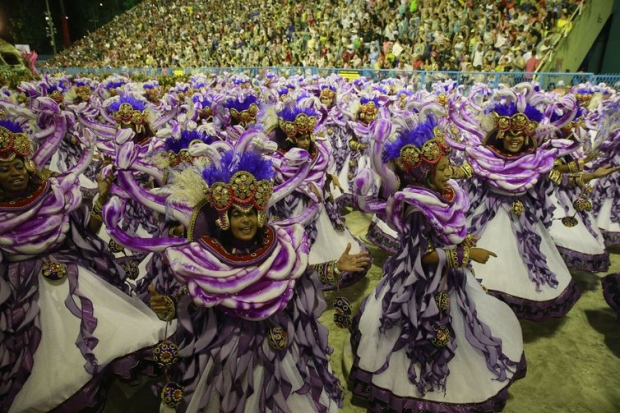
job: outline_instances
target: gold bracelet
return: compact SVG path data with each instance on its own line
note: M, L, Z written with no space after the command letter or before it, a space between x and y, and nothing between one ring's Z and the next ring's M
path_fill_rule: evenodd
M174 300L169 296L164 296L164 298L166 302L166 310L164 313L158 314L158 316L161 320L165 321L169 321L173 320L176 314L176 306Z
M93 203L93 206L90 214L91 216L92 217L97 219L102 220L102 209L103 207L99 200L98 200Z
M577 163L579 172L583 172L584 168L584 159L578 159Z
M455 249L447 249L449 250L445 250L448 266L452 269L459 268L458 259L457 253Z
M472 177L473 175L473 169L469 163L467 162L465 162L460 168L463 173L463 177L468 179Z
M314 265L314 268L317 272L320 281L325 284L333 285L337 285L341 280L341 276L339 271L336 266L337 260L327 262Z
M468 265L470 257L470 248L468 247L463 247L463 258L462 267L464 268Z
M549 172L548 177L551 182L556 185L559 185L561 181L562 175L560 172L554 169Z
M576 163L573 161L572 161L568 163L569 172L571 173L575 173L578 172L578 168Z

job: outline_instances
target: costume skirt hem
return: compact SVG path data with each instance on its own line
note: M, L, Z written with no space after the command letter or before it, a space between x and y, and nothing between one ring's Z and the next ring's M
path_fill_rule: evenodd
M504 292L492 290L488 290L489 294L503 301L509 305L519 319L524 319L534 321L545 321L554 318L560 318L566 315L580 297L581 293L573 279L571 280L563 292L557 297L551 300L545 301L537 301L513 296Z
M130 383L141 375L153 377L157 375L157 368L153 359L153 347L149 346L114 360L109 363L105 366L97 373L81 388L69 398L53 409L48 413L74 413L87 408L89 413L96 413L104 410L107 399L107 393L109 386L114 379L119 378Z
M568 268L586 271L597 272L606 272L611 264L608 251L606 251L602 254L588 254L557 246L557 248Z
M613 273L615 274L610 274L602 278L601 281L603 291L603 295L605 300L612 309L618 312L618 317L617 321L620 325L620 273Z
M514 374L502 389L493 396L484 401L475 403L448 403L426 400L422 398L406 397L395 395L388 389L381 388L372 382L373 374L357 367L360 361L357 356L351 371L350 378L353 394L367 400L369 404L368 411L373 412L416 413L422 411L426 412L457 413L473 413L498 412L504 409L508 396L508 389L513 382L524 377L526 373L526 364L525 357L523 354Z

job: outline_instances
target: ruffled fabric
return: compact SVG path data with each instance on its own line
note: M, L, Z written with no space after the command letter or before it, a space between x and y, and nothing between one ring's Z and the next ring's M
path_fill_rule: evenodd
M189 295L196 304L208 308L217 307L226 314L251 320L259 320L267 318L282 310L292 297L296 280L305 273L308 262L308 248L301 226L281 227L277 226L271 233L269 242L274 243L270 251L256 257L255 261L250 263L238 262L226 262L219 253L203 243L196 242L166 249L165 255L176 278L187 285Z
M291 227L275 227L275 246L248 265L244 264L244 255L236 265L197 242L174 248L168 248L165 253L177 278L187 283L189 294L181 299L178 306L179 327L175 339L179 347L180 363L171 370L171 378L184 387L184 399L177 412L195 412L208 407L224 412L245 411L248 405L259 406L259 411L290 412L291 397L300 395L309 400L315 412L333 411L342 404L342 388L330 369L327 357L332 351L327 345L328 330L318 322L318 317L326 308L317 280L313 281L306 272L308 251L303 229L296 225ZM285 332L285 344L279 350L269 345L269 335L277 326Z
M80 392L66 401L68 411L76 411L86 405L93 406L101 385L108 373L115 369L127 378L138 363L138 358L119 360L115 367L100 366L93 351L99 343L96 331L98 321L92 301L81 291L78 273L80 267L87 268L122 291L128 290L124 282L125 274L114 263L102 241L81 229L87 225L89 214L86 208L80 208L82 197L74 176L69 175L48 181L26 205L6 204L0 207L1 250L5 261L0 266L0 328L3 332L0 350L3 362L0 366L0 411L6 412L30 376L43 329L40 322L39 295L39 275L46 261L65 264L69 292L64 303L69 312L80 321L79 333L74 343L84 358L84 369L94 377Z
M466 223L463 212L468 205L467 198L457 188L454 203L449 203L439 198L429 190L421 188L410 188L396 194L388 212L389 216L399 215L403 241L397 254L388 260L384 268L387 275L381 281L373 294L365 299L355 321L351 342L355 356L354 365L350 375L356 395L369 399L371 411L414 411L418 410L468 412L484 406L492 406L507 398L503 389L486 404L468 403L466 395L462 395L463 403L453 406L424 396L449 391L445 384L451 373L450 363L459 349L451 314L455 311L460 312L463 323L458 329L465 333L457 339L481 353L487 369L496 380L506 383L505 389L514 380L524 375L524 360L512 359L503 352L502 342L478 316L475 302L470 299L466 291L467 270L448 270L443 247L462 241L466 233ZM409 364L406 368L408 382L416 388L409 398L399 394L393 389L381 387L374 378L395 370L395 363L402 363L403 356L394 361L397 354L404 354ZM366 317L372 319L376 315L366 314L368 301L380 301L378 325L380 331L368 338L364 336ZM386 358L375 361L376 370L368 370L369 362L360 359L362 344L365 349L390 347ZM439 255L439 264L435 266L423 266L422 259L428 249L430 241ZM441 291L450 296L449 311L441 310L436 299ZM441 335L447 332L447 340L438 345ZM399 378L391 378L391 382L397 382ZM395 206L400 202L407 206ZM376 345L371 340L379 340ZM454 374L466 374L461 371Z

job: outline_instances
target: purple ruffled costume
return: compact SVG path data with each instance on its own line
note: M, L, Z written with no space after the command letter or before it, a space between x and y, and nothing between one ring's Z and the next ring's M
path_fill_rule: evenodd
M183 297L178 303L179 327L176 335L181 357L180 363L172 373L172 379L184 386L185 400L177 411L190 412L202 411L206 408L222 412L249 411L290 412L336 412L341 404L342 390L338 380L331 371L327 357L332 352L327 345L328 330L319 323L316 315L322 313L326 307L318 281L306 272L308 256L307 241L301 225L265 227L265 245L250 248L250 255L235 255L227 253L215 240L205 236L192 243L167 249L165 254L177 279L187 284L189 295ZM273 344L274 340L280 343L280 348Z
M476 275L489 291L510 305L519 318L541 321L553 317L561 317L568 312L579 297L580 293L546 228L549 224L550 215L546 197L534 190L535 184L551 170L556 157L570 151L571 145L570 141L555 139L542 144L534 151L511 157L503 156L487 145L472 145L465 148L475 176L469 187L469 196L473 201L468 216L471 234L482 237L478 245L496 253L499 259L490 261L485 265L472 264Z
M270 212L276 219L291 218L302 214L307 215L313 213L305 226L311 246L310 251L310 264L318 264L338 259L346 247L347 243L352 243L351 253L355 254L366 250L365 245L358 239L353 236L345 225L344 221L330 195L323 190L325 186L327 169L330 162L330 155L326 142L319 141L315 142L317 150L310 170L303 183L296 188L294 192L286 196L275 205ZM277 169L276 181L285 182L298 174L300 166L285 163L283 154L275 153ZM341 286L353 284L365 276L367 270L354 273L342 273ZM311 191L312 184L328 199L320 199ZM333 285L325 284L323 290L334 289Z
M86 406L95 406L101 385L115 373L128 377L141 359L150 354L150 347L163 338L164 324L139 300L131 298L95 274L104 274L120 285L123 273L117 270L110 255L105 253L105 244L83 230L89 219L88 210L81 206L82 198L76 174L68 174L50 179L31 197L19 204L4 203L0 208L0 247L3 259L0 282L0 326L3 333L0 342L0 412L59 411L74 412ZM60 281L50 281L42 276L45 263L65 263L67 275Z
M507 399L507 389L512 382L526 374L520 325L510 308L484 292L469 269L448 269L444 248L452 248L463 240L467 232L463 211L467 210L468 201L464 192L457 188L454 202L448 202L438 197L436 193L423 187L407 187L388 200L387 207L388 216L401 235L402 242L399 251L386 262L384 277L370 296L366 297L356 318L351 340L354 356L353 366L350 374L354 394L369 399L371 412L495 412L501 410ZM431 242L439 257L438 265L423 265L421 261ZM450 298L447 309L441 310L437 298L442 291Z

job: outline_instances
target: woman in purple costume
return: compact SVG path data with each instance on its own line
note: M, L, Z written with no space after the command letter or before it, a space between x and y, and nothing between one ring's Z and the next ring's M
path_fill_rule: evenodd
M467 235L467 225L464 213L470 204L466 194L451 178L452 170L449 160L449 148L443 135L449 132L436 125L434 118L430 117L413 128L401 130L394 141L384 143L393 125L383 120L378 121L373 146L373 166L382 178L383 189L391 194L386 203L386 215L391 225L399 229L400 249L384 265L385 275L371 295L365 298L355 319L351 339L354 357L350 375L355 395L368 399L371 412L496 412L502 409L507 398L507 388L526 373L520 324L509 307L484 291L472 274L468 262L486 263L494 253L476 246L476 239Z
M241 135L233 150L208 153L213 163L190 178L186 169L168 201L169 212L187 227L187 239L131 239L116 228L122 206L119 199L113 199L104 211L104 217L112 236L124 245L146 251L162 250L176 279L186 286L186 294L175 297L163 296L153 291L152 308L166 318L178 317L179 326L175 338L178 354L167 347L168 360L178 358L179 363L168 366L170 380L161 391L165 410L184 412L334 412L341 406L342 390L328 363L327 330L316 319L326 308L317 279L308 273L308 244L303 227L292 222L268 225L266 211L270 204L286 195L302 182L310 167L308 153L301 151L290 154L287 160L306 165L299 174L273 190L272 178L274 174L271 163L261 155L275 149L261 132L251 130ZM365 254L351 255L344 253L340 259L317 268L331 278L338 277L338 272L355 271L369 263ZM163 203L134 185L137 197L154 206ZM121 178L130 177L125 160L120 161Z
M472 201L468 216L471 233L481 238L480 246L493 249L501 259L484 266L473 264L476 276L490 292L510 305L519 318L541 321L554 317L563 317L581 295L546 228L550 223L552 209L547 197L535 190L538 181L546 178L553 168L555 159L578 149L578 142L554 138L557 128L542 122L544 116L535 106L548 104L533 89L532 84L522 84L511 89L497 90L481 120L473 119L465 109L465 101L451 111L451 118L467 137L467 142L452 145L465 152L474 174L470 182L469 197Z
M596 217L598 227L600 228L605 239L605 245L608 247L614 246L616 247L620 246L620 179L616 173L597 180L593 185L592 197L593 209L593 213ZM620 121L618 121L605 140L597 149L602 155L597 161L597 165L609 165L615 170L620 169Z
M151 347L163 339L165 326L146 305L122 292L124 274L115 265L103 242L95 236L101 225L101 209L108 196L109 179L99 179L99 201L89 208L83 204L78 177L87 167L93 156L94 142L92 135L88 133L81 140L86 147L78 164L63 173L52 177L42 169L60 143L66 130L65 118L60 113L56 104L48 98L39 98L36 103L48 113L57 113L56 120L34 136L48 135L44 143L34 152L29 138L20 124L6 120L0 121L0 248L2 254L0 269L0 408L0 412L77 412L86 407L100 408L99 391L115 373L127 378L141 359L151 355Z

